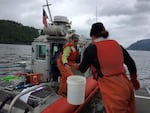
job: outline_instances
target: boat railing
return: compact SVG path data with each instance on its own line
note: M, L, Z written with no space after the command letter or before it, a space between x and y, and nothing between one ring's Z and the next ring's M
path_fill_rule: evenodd
M41 100L39 97L39 101L40 100L39 104L43 104L49 97L56 94L56 93L51 87L48 83L42 83L42 84L34 86L33 86L29 88L24 91L20 92L19 94L15 96L13 100L11 102L8 109L8 113L12 113L12 110L14 106L18 99L19 101L20 97L24 95L29 93L30 92L34 91L39 88L47 86L45 87L47 87L52 91L51 95L50 95L47 97ZM27 108L31 111L33 111L34 108L26 103L24 102L25 103ZM34 96L31 96L31 98L34 98Z
M150 88L146 87L148 88L141 88L146 90L145 91L145 92L141 92L141 95L135 93L135 97L138 98L145 99L149 99L150 101ZM143 94L145 93L145 95Z
M148 88L146 88L147 91L150 96L150 89Z

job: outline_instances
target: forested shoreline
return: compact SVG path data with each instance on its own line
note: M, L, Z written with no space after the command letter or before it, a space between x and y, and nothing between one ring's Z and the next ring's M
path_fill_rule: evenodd
M37 29L33 27L25 26L20 23L18 23L14 21L8 20L0 20L0 43L9 44L31 44L33 41L35 37L36 39L39 35L38 29Z

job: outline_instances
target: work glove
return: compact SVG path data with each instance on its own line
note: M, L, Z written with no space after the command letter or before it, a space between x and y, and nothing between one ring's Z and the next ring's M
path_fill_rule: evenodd
M138 90L140 88L140 84L138 80L137 79L137 75L135 74L131 74L130 77L131 77L131 81L135 90Z

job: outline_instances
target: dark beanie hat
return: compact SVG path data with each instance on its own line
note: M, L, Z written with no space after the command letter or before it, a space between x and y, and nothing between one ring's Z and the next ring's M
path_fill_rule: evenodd
M105 28L101 22L96 22L98 23L94 23L91 28L90 33L91 38L93 35L98 35L99 36L103 30L104 32L105 30Z
M74 34L69 38L74 41L78 41L80 36L81 35L75 34Z

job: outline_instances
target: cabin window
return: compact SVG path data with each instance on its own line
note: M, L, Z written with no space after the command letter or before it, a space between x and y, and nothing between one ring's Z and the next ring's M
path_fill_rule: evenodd
M53 52L52 51L52 56L54 56L56 51L58 51L57 46L57 44L53 44L52 50Z
M52 56L55 56L56 53L62 49L63 45L64 44L60 44L54 43L52 45Z
M46 58L46 45L37 45L36 48L37 50L36 59L43 60L47 59Z

